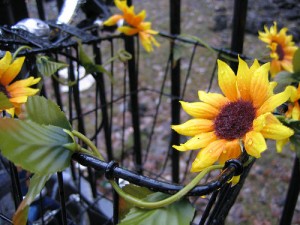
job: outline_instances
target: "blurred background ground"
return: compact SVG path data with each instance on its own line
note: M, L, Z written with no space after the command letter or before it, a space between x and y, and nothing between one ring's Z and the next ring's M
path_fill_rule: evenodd
M294 153L287 147L282 154L277 154L274 148L274 143L269 142L269 148L254 165L239 196L228 217L226 224L231 225L265 225L278 224L284 202L294 158ZM233 8L234 0L182 0L181 17L181 30L182 34L194 35L201 39L208 44L215 47L224 48L230 48L231 36L231 29ZM273 24L273 21L277 21L279 27L285 26L289 28L289 33L294 35L294 39L297 45L300 40L300 5L298 0L248 0L248 12L244 48L244 54L253 58L264 59L268 56L268 51L264 43L260 42L257 36L258 30L262 30L265 24L269 26ZM206 50L198 53L194 63L192 73L196 74L197 79L192 80L188 85L188 89L186 95L186 99L193 101L197 101L197 90L205 90L212 71L212 66L214 62L211 52ZM145 8L147 12L147 20L151 21L154 29L165 32L169 32L169 0L135 0L133 3L138 11ZM156 50L156 55L146 53L142 53L140 65L140 82L145 85L153 80L153 76L147 77L142 74L159 74L163 69L161 62L166 58L164 50L170 45L159 37L157 38L162 46ZM300 225L300 201L298 198L298 203L294 214L293 225ZM187 67L183 58L182 63L183 69ZM212 91L217 89L215 82Z

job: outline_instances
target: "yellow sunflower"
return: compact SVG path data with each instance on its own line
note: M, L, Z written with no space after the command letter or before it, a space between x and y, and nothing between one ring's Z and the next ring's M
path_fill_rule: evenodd
M237 76L227 64L222 61L218 60L218 80L220 88L224 95L216 93L207 93L203 91L198 92L200 102L188 102L180 101L185 112L194 118L180 125L172 125L172 129L180 134L192 137L185 143L178 146L174 145L173 147L180 151L194 150L201 149L198 154L192 165L191 172L197 172L217 162L223 164L227 159L236 158L241 154L241 142L247 153L255 158L259 158L262 152L267 149L265 138L269 138L275 140L283 140L293 135L293 130L281 124L277 118L271 113L274 109L286 101L290 96L290 86L280 93L276 94L272 92L277 83L268 81L269 63L260 66L257 60L254 61L253 65L249 68L246 62L239 58L239 64Z
M38 78L30 77L26 79L15 81L13 81L19 73L21 69L25 59L25 57L20 57L14 60L13 60L10 52L6 52L5 56L0 60L0 92L4 93L12 104L14 107L4 110L13 116L14 114L18 115L21 111L21 105L26 102L28 97L36 94L39 90L28 87L35 84L36 84L41 80Z
M291 118L295 120L300 120L300 108L299 104L300 94L300 84L298 84L298 88L294 87L291 87L291 94L288 105L288 109L285 115L287 118Z
M286 27L282 28L278 33L277 28L277 24L278 23L274 22L274 26L271 26L269 30L266 26L264 28L265 32L263 32L259 31L259 39L268 44L267 47L271 49L270 57L272 58L270 72L273 78L278 72L283 71L293 72L293 67L292 62L294 54L297 49L297 47L292 40L293 39L292 35L288 35L285 33L289 30Z
M120 20L124 20L127 24L118 28L118 31L127 35L133 35L138 34L142 45L145 49L148 53L149 52L153 51L153 47L152 44L153 44L158 47L160 45L159 44L153 36L154 35L158 33L157 31L151 29L151 22L143 22L146 17L146 11L144 10L140 12L140 13L136 15L134 11L134 6L132 6L128 7L126 1L118 0L114 0L115 4L118 9L123 12L123 15L119 14L114 15L112 16L104 22L104 25L108 26L112 26L117 24Z

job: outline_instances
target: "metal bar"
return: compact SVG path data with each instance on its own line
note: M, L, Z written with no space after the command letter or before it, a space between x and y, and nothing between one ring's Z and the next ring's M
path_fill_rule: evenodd
M11 177L12 185L13 192L12 193L14 200L16 210L17 209L21 202L23 198L21 190L21 186L20 183L17 169L15 165L11 162L9 162L10 172Z
M62 225L67 225L67 218L66 207L65 196L64 187L63 176L62 172L58 172L57 175L59 187L59 195L60 199L61 211Z
M14 15L12 7L11 2L10 0L0 0L0 24L3 25L12 25L16 22L15 21Z
M106 148L108 160L113 160L112 142L111 137L111 127L109 123L110 119L109 115L108 114L108 106L106 96L106 91L104 79L104 74L102 73L98 73L93 77L96 81L98 88L99 95L101 104L101 108L103 124L105 138ZM102 64L102 61L100 49L97 44L93 44L93 50L95 57L95 63L98 64Z
M298 197L300 192L300 167L299 158L295 157L293 169L291 179L290 181L286 199L283 211L281 216L280 225L288 225L292 223L293 216L297 202Z
M172 96L171 105L171 124L180 124L180 105L179 101L180 95L180 60L175 61L174 56L174 48L175 44L173 40L170 47L171 49L171 92ZM171 34L176 35L180 34L180 10L181 0L170 0L170 30ZM174 183L179 183L179 151L172 149L171 153L172 157L172 179ZM179 145L180 141L180 135L176 132L172 130L171 133L171 145Z
M110 177L116 178L120 178L126 180L131 183L141 186L150 188L151 190L163 192L169 194L173 194L177 192L183 188L183 186L166 182L161 181L127 170L117 166L113 167L115 168L110 169ZM208 194L217 189L218 189L228 182L227 181L231 179L237 170L236 165L229 163L228 167L222 171L222 173L210 182L204 185L199 185L192 190L188 195L193 196L199 196ZM108 167L111 163L104 162L92 156L78 153L74 153L72 157L73 159L82 165L85 166L91 167L98 171L106 171ZM248 158L244 154L238 159L241 163L245 163Z
M134 140L134 149L135 163L136 171L141 174L143 173L142 162L142 156L140 126L139 109L138 88L138 72L136 69L135 49L134 46L134 37L125 37L125 50L130 53L132 57L128 62L129 87L130 93L130 103L132 119L133 130Z
M36 0L37 7L39 18L42 20L46 20L45 12L43 4L43 0Z
M238 53L242 53L243 51L244 36L245 30L246 20L247 10L248 0L235 0L234 5L233 25L231 43L231 51L237 52ZM236 73L238 65L237 62L231 62L231 67Z
M207 223L209 225L220 225L224 224L226 218L238 195L243 186L246 179L255 161L254 159L249 165L244 168L244 172L241 175L239 183L232 187L231 188L231 184L227 184L227 186L223 186L221 191L220 189L219 197L211 214ZM247 154L242 154L245 155Z

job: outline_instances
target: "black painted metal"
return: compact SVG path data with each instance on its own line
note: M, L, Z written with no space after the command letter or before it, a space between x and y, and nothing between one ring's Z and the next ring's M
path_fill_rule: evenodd
M293 215L296 207L297 202L300 192L300 167L299 158L295 156L294 163L292 174L290 181L288 190L282 215L280 222L280 225L287 225L292 224Z
M59 194L61 207L61 211L62 225L67 225L67 214L66 209L65 194L64 187L63 176L62 172L58 172L57 175L58 182L59 186Z
M45 12L44 7L43 0L36 0L38 14L40 19L42 20L46 20Z
M247 12L248 0L235 0L234 5L233 25L232 30L231 47L231 51L239 53L242 53L243 51L244 36L245 30ZM231 62L231 68L235 71L237 71L237 66L238 66L237 62Z
M169 194L173 194L177 192L183 188L183 186L172 183L165 182L135 173L126 169L117 166L111 162L107 163L89 155L76 153L71 157L82 165L91 167L99 171L109 171L109 177L120 178L125 180L133 184L140 186L146 187L152 190L162 192ZM217 178L210 182L204 185L200 185L194 188L189 194L191 196L200 196L208 194L221 187L234 176L239 169L236 163L230 162L221 174ZM248 159L247 155L243 155L239 160L243 163Z
M113 152L112 148L111 131L110 118L108 114L108 105L106 97L106 91L104 79L104 74L102 73L96 73L98 74L94 74L94 77L98 87L99 94L101 105L102 118L105 137L107 156L108 156L108 160L113 160ZM97 44L93 44L93 49L95 57L95 63L100 64L101 66L102 62L101 55L101 51Z
M176 60L174 56L174 48L175 44L173 40L170 47L171 49L171 93L172 97L171 104L171 124L180 124L180 104L179 102L181 89L180 91L181 84L180 86L180 59ZM181 31L180 30L180 10L181 0L170 0L170 33L173 35L179 35ZM179 151L173 149L171 150L172 160L172 179L174 183L179 183L179 155L180 155ZM170 146L175 145L179 145L180 141L180 135L176 132L172 130L171 133L171 142Z
M134 146L133 153L135 156L135 164L137 172L142 174L143 173L142 164L142 159L141 138L140 125L139 108L138 87L138 72L136 69L136 61L135 54L134 41L134 37L125 37L125 50L131 54L132 58L127 62L128 68L129 81L130 97L130 103L132 118L132 122L134 133Z

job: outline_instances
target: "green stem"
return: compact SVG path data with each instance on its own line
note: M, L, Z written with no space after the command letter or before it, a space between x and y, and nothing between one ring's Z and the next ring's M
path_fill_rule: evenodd
M25 45L20 47L14 52L12 59L13 58L14 61L15 59L19 53L21 51L25 49L33 49L30 47Z
M167 205L171 204L176 201L177 201L183 197L197 185L203 177L211 171L217 169L221 169L225 166L223 165L214 165L205 169L201 172L188 184L185 187L175 194L165 199L155 202L146 202L142 200L129 195L122 190L115 181L111 180L110 181L111 184L117 193L125 200L130 203L131 203L137 207L147 209L153 209L163 207Z
M87 138L86 136L79 132L75 130L72 130L72 134L82 140L86 145L90 147L95 156L99 159L103 161L105 161L104 158L98 150L97 148L92 141Z

